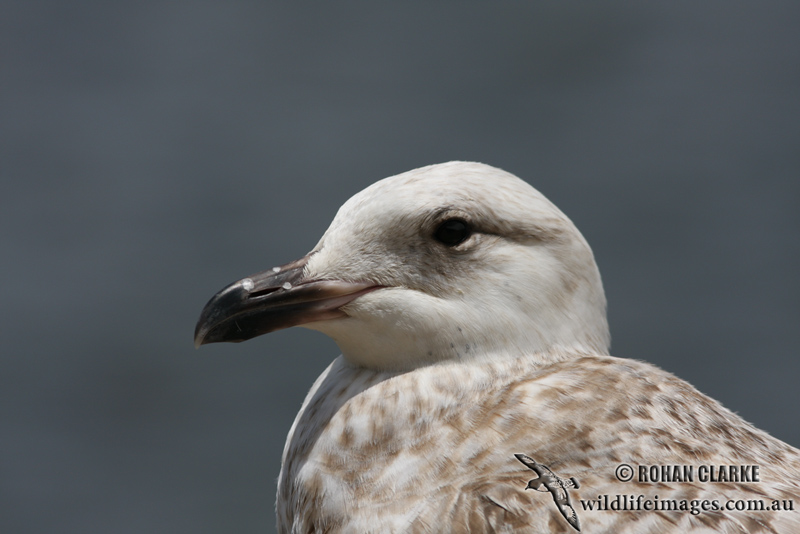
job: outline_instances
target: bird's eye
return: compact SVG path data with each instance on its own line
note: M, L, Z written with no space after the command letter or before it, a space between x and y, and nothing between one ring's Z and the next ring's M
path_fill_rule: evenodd
M470 227L465 221L458 219L448 219L441 223L434 232L434 238L441 243L450 247L457 246L469 238L472 232Z

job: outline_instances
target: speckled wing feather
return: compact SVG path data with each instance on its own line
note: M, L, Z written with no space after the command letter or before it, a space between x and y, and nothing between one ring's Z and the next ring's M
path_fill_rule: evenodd
M574 532L548 495L524 491L531 474L513 455L521 450L563 477L575 476L581 488L569 490L583 532L738 532L800 532L800 512L784 512L633 512L584 510L578 502L604 495L643 495L663 499L796 499L800 494L800 457L798 451L758 430L678 378L645 363L604 356L585 356L526 370L524 357L510 365L439 365L400 374L376 373L350 367L338 359L315 385L293 428L280 481L278 511L283 532ZM759 464L761 483L623 483L615 478L615 468L622 463L634 465L688 464L692 465Z

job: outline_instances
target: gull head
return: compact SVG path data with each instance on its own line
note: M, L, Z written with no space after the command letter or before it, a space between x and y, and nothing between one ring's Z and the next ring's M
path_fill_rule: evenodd
M350 364L377 370L405 370L438 362L495 358L537 357L545 361L556 355L575 352L607 354L609 342L605 298L600 277L591 249L574 224L536 189L505 171L481 163L453 162L425 167L381 180L352 197L340 209L329 228L311 252L299 260L234 282L215 295L203 310L195 332L195 345L221 341L240 341L289 326L303 326L323 332L333 338Z

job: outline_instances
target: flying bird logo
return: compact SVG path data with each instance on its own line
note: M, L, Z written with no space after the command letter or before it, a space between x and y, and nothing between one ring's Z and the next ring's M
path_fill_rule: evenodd
M548 491L552 494L554 501L560 512L571 526L577 531L580 531L580 523L574 508L572 507L567 488L573 488L578 489L580 486L578 481L573 477L566 480L559 477L548 467L523 454L515 454L516 458L527 467L534 471L538 476L527 483L526 489L534 489L541 492Z

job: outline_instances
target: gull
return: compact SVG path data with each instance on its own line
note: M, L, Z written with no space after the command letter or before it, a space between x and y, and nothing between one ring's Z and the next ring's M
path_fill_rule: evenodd
M481 163L452 162L420 168L376 182L344 203L316 247L302 259L246 277L220 290L203 309L195 331L195 346L216 342L239 342L286 327L301 326L326 333L342 351L313 384L288 434L278 481L276 512L279 533L380 533L599 532L617 533L800 532L800 451L751 425L676 376L645 362L610 356L605 294L592 251L574 224L536 189L509 173ZM545 493L527 492L531 472L517 454L543 467L557 480L581 482L569 488L575 522Z

